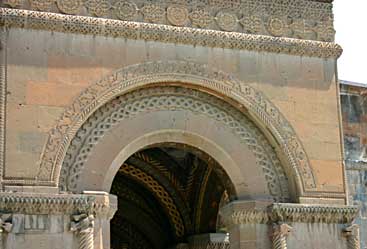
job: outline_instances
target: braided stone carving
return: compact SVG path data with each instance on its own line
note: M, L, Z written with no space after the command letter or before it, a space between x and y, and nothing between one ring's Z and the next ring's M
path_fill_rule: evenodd
M94 247L94 241L93 237L94 227L94 217L91 215L83 214L79 214L81 215L76 215L72 216L72 220L71 224L70 231L75 232L77 233L79 240L79 245L78 249L93 249Z
M291 231L292 229L292 227L288 225L283 223L284 224L275 224L273 227L274 232L273 230L272 247L274 249L287 249L287 237Z
M94 147L104 135L109 130L115 125L123 120L135 117L140 113L151 112L162 110L185 110L200 114L223 123L228 127L238 136L242 143L246 144L256 157L258 165L262 167L265 177L267 181L270 194L277 200L285 201L289 198L288 185L284 171L274 151L268 143L263 135L250 120L229 105L209 95L193 90L182 88L175 89L168 87L161 87L159 88L141 90L118 98L103 107L90 118L81 128L72 142L66 156L62 169L60 180L60 187L69 191L76 191L79 178L83 171L85 163Z
M348 239L347 240L348 249L360 249L360 242L359 227L357 224L353 224L353 225L346 227L343 232L344 236Z

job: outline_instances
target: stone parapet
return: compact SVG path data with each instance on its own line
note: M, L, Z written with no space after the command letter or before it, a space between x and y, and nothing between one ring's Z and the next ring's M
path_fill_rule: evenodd
M4 8L0 8L0 26L20 28L46 30L69 33L85 34L118 37L136 40L156 41L172 43L186 44L200 46L258 51L324 58L337 58L341 55L342 51L340 46L332 42L305 40L294 38L280 37L276 37L265 35L246 34L237 32L228 32L213 30L200 29L189 27L178 27L159 24L133 22L91 17L73 16L54 13L15 9Z

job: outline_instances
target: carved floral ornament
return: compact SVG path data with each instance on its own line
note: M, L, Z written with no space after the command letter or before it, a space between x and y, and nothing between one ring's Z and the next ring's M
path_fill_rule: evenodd
M179 3L168 1L150 1L146 0L140 1L124 0L13 0L4 0L2 7L20 8L39 11L57 12L70 15L93 16L127 21L146 22L178 26L182 26L215 30L220 30L232 32L249 33L261 35L282 36L286 37L324 41L334 41L335 32L333 25L332 4L301 0L289 0L285 1L275 0L265 0L260 2L256 0L233 1L210 1L200 0L188 3ZM247 22L251 19L256 20L254 24Z
M279 37L246 34L235 32L227 32L203 29L195 29L188 27L179 27L157 24L131 22L107 19L66 15L44 12L4 8L0 8L0 25L7 27L18 27L22 28L46 30L69 33L86 34L127 38L128 39L154 41L202 46L257 51L262 51L274 53L282 53L294 55L327 58L337 58L341 55L342 51L341 47L335 43ZM221 15L223 20L221 25L226 29L234 29L234 24L229 14ZM144 18L151 20L157 20L163 16L158 7L152 12L147 12ZM251 24L248 28L252 33L259 29L257 25L258 21L255 16L242 21ZM127 19L132 18L134 12L120 10L116 8L117 15L126 16ZM275 35L282 31L280 31L281 24L274 21L272 31ZM186 15L183 11L180 16L171 19L172 22L183 23L182 16ZM201 21L197 21L198 25L203 26L209 25L211 19ZM193 19L198 15L206 15L205 12L197 11L194 16L192 12L189 19ZM99 13L104 11L95 9L94 11ZM255 18L256 22L253 23L251 18Z

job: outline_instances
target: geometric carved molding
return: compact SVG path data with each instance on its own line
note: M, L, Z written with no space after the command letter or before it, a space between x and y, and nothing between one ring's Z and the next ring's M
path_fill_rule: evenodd
M288 183L287 178L274 150L264 136L254 124L234 107L224 102L217 98L205 93L191 89L166 87L157 87L137 90L121 96L103 106L84 123L75 136L77 138L71 142L70 148L67 152L60 175L59 188L65 191L77 192L78 188L79 180L85 169L85 164L94 148L100 141L112 128L118 124L147 112L152 113L156 111L173 110L177 111L182 110L193 113L197 113L208 118L208 120L215 120L221 123L233 132L242 144L246 144L255 157L258 165L262 168L268 187L269 192L275 201L282 202L289 200ZM129 174L129 170L124 173ZM119 170L123 170L124 166Z
M342 51L340 46L332 42L326 42L282 37L278 37L266 35L257 35L234 32L229 32L207 29L201 29L189 27L181 27L158 24L133 22L82 16L74 16L45 12L26 10L4 8L0 8L0 26L19 28L43 30L70 33L118 37L129 39L138 40L155 41L169 43L222 48L290 54L293 55L326 58L337 58L341 55ZM279 27L279 20L274 20L272 26ZM222 18L226 19L227 14Z
M293 173L297 187L298 195L303 196L305 191L314 191L317 186L306 154L300 141L291 126L276 107L260 92L242 82L230 75L218 70L214 70L205 65L184 61L155 61L126 67L111 74L84 90L74 102L67 108L54 129L49 133L49 137L42 156L40 171L38 175L37 184L57 186L64 157L71 141L80 127L94 111L113 99L137 88L157 83L172 82L185 82L181 85L189 84L199 88L211 89L215 93L228 98L243 106L251 116L261 123L258 127L266 127L272 134L280 146L281 153L287 164L288 169ZM6 184L19 183L19 180L11 180Z
M347 224L352 222L357 216L359 211L358 207L354 206L334 205L336 206L303 204L283 203L275 203L271 204L267 203L262 203L258 201L234 201L221 209L221 213L228 227L235 225L246 224L263 224L274 223L278 224L287 223L315 223L338 224Z
M278 36L288 37L308 40L333 41L335 32L333 24L332 4L303 0L276 1L272 0L242 0L220 1L216 0L174 1L164 0L155 2L144 0L135 1L131 0L97 0L79 1L53 0L3 0L4 4L0 6L22 9L60 13L71 15L99 17L127 21L153 23L174 26L187 27L253 34L257 35Z

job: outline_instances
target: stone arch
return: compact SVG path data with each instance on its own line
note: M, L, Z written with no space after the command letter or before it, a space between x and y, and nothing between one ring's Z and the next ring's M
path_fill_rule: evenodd
M68 148L76 133L84 122L99 108L116 97L140 88L170 82L176 85L181 85L204 91L223 99L245 112L248 117L259 127L273 145L287 173L289 179L295 187L295 196L302 196L304 192L315 188L315 180L306 154L301 143L290 125L274 105L261 93L249 86L245 85L230 75L210 68L208 66L184 61L156 61L130 66L117 71L88 88L69 106L62 116L56 127L51 131L42 156L40 171L38 175L38 181L58 185L62 164Z
M152 145L168 142L175 142L191 145L196 148L200 148L211 156L223 166L235 186L238 195L267 195L269 190L271 196L278 201L288 200L288 183L280 162L275 153L262 134L248 118L230 105L208 94L188 88L165 86L140 89L119 97L108 103L96 111L83 125L76 134L66 155L62 169L59 183L63 191L79 192L85 189L91 189L95 188L108 192L114 176L126 159L135 152ZM240 167L245 164L251 173L245 176L245 167ZM210 147L219 147L218 152L212 152ZM208 124L215 125L216 129L207 127ZM229 154L225 160L221 154ZM152 132L155 136L156 141L152 141ZM107 173L92 174L99 171ZM98 155L103 153L103 159ZM253 164L249 163L253 157ZM179 137L180 132L183 136Z

